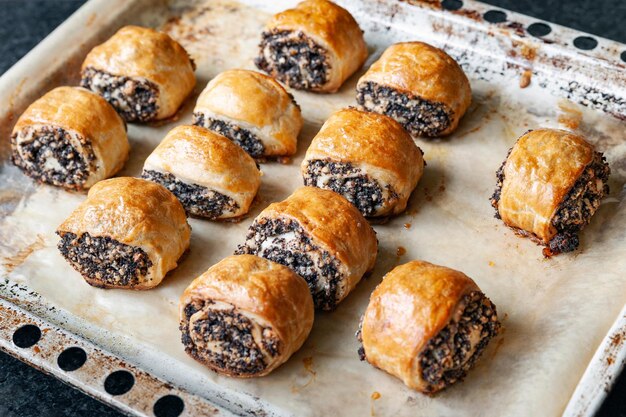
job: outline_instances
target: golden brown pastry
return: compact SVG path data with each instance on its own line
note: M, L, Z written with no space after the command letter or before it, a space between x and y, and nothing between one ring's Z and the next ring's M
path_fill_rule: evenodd
M368 55L367 49L362 32L357 23L349 12L336 4L326 0L305 0L292 9L286 10L273 16L263 31L260 46L260 55L255 61L257 67L293 88L321 92L335 92L357 70L361 67Z
M307 281L316 307L326 310L331 310L348 295L365 273L373 269L377 254L377 241L375 232L358 210L342 196L331 191L310 187L303 187L298 189L284 201L271 204L259 214L250 227L244 244L238 247L237 253L257 255L290 267Z
M202 126L226 136L255 158L264 157L289 156L296 152L297 138L303 123L299 107L292 96L274 79L258 72L239 69L233 69L221 73L210 82L199 97L194 110L194 124Z
M482 293L474 281L461 272L421 261L412 261L395 268L387 274L372 294L357 335L362 344L359 353L361 359L401 379L408 387L426 393L436 392L462 379L473 366L491 339L499 332L500 328L495 305Z
M189 214L214 219L224 219L238 217L246 214L260 186L261 174L254 160L242 149L223 136L201 127L183 125L172 129L159 145L145 161L142 177L163 185L177 197Z
M195 86L194 64L182 46L166 34L147 28L135 26L125 26L104 43L95 47L90 51L82 65L81 72L81 85L101 95L114 106L120 115L128 122L142 122L165 119L174 115Z
M603 155L581 137L570 132L554 129L536 129L528 132L520 137L497 173L497 186L491 200L492 205L496 210L496 217L521 235L530 237L538 243L545 246L544 255L548 256L574 250L579 246L578 232L586 226L599 206L603 197L609 193L608 181L610 173L610 169Z
M113 175L121 169L128 157L129 146L124 123L115 111L104 99L88 90L78 87L58 87L47 93L30 105L17 121L11 136L12 162L27 175L38 181L65 188L75 190L88 188L97 182Z
M424 163L421 150L416 146L411 137L400 124L384 115L349 108L335 112L324 124L311 143L301 167L305 185L328 189L339 193L356 206L364 216L383 216L401 213L405 208L410 195L423 173Z
M189 246L191 229L187 222L185 211L175 196L160 185L141 179L122 177L101 181L91 188L85 201L58 227L57 232L61 239L58 244L61 254L84 278L91 285L104 288L120 288L141 290L155 287L162 281L167 272L175 268L179 259Z
M357 82L357 101L362 108L390 116L402 124L412 135L432 137L446 135L454 131L471 102L471 89L467 77L457 62L442 50L422 42L405 42L391 45Z
M267 375L290 358L302 345L311 331L314 315L314 307L306 282L287 267L252 255L229 256L196 278L185 291L180 301L180 329L182 333L182 341L188 354L214 371L227 376L250 378Z

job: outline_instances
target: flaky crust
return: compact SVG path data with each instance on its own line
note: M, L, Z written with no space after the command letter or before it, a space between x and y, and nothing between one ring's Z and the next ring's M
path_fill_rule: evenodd
M324 124L311 143L301 167L302 174L306 174L306 168L311 160L319 159L340 162L348 162L364 171L373 178L383 187L390 185L399 198L385 202L374 214L378 216L401 213L405 208L411 193L422 176L424 165L422 154L410 136L398 122L384 115L349 108L335 112Z
M158 86L159 92L156 120L167 118L175 114L185 99L192 91L196 82L193 66L189 56L182 46L168 35L149 28L134 26L125 26L104 43L95 47L89 52L82 65L81 71L89 67L114 75L131 77L149 80Z
M346 79L362 66L368 55L367 46L364 40L362 31L353 17L347 10L327 0L305 0L292 9L288 9L273 16L266 26L266 31L276 30L301 31L329 52L329 77L326 83L320 87L311 90L323 92L334 92L338 90Z
M146 180L128 177L122 177L101 181L91 188L85 201L79 205L57 229L59 235L69 232L80 236L87 232L93 237L109 237L127 245L142 248L153 262L143 280L132 289L147 289L157 286L163 279L167 272L175 268L180 257L189 246L191 229L187 222L184 208L174 195L162 186ZM104 282L85 279L89 282L102 287ZM107 287L120 288L118 286L103 285Z
M235 217L246 214L260 186L261 180L261 174L255 162L242 148L223 136L201 127L195 126L181 125L171 130L159 145L145 161L144 170L170 173L183 182L200 185L212 189L233 199L239 206L239 211L226 213L218 218Z
M303 124L300 108L295 104L291 96L279 83L269 76L254 71L239 69L234 69L223 72L211 80L198 98L194 112L200 112L210 117L231 123L251 131L264 143L264 156L285 156L292 155L296 152L297 138Z
M449 108L453 113L450 126L439 134L443 136L454 131L463 115L471 103L471 90L469 80L457 62L442 50L422 42L404 42L394 44L387 48L381 56L358 81L357 88L364 83L372 82L389 87L404 93L414 95L429 101L443 104Z
M79 87L57 87L32 103L20 117L13 129L13 133L17 133L27 127L46 126L60 127L70 133L80 136L90 142L97 161L95 171L92 171L82 187L87 189L97 182L113 175L121 169L128 158L130 147L128 141L124 122L109 103L98 95L86 89ZM76 138L72 138L72 145L78 150L82 152L83 146Z
M218 301L229 303L254 320L270 326L281 340L281 349L278 356L262 371L253 375L243 375L247 377L256 377L266 375L288 360L290 356L300 348L310 333L314 317L313 301L306 282L292 270L284 266L253 255L236 255L225 258L194 280L184 292L180 300L180 311L181 323L184 323L186 306L195 301ZM204 363L216 372L232 376L242 376L214 366L210 363Z
M504 223L511 227L530 232L546 245L557 232L552 223L552 219L560 205L584 170L592 161L595 149L581 137L570 132L554 129L537 129L529 132L520 137L512 149L504 168L504 179L498 204L498 212Z
M313 187L300 187L285 200L270 205L260 213L257 219L289 218L297 221L300 225L312 239L313 243L329 253L340 261L339 270L344 276L344 280L340 282L337 292L337 304L356 286L365 273L373 269L377 255L377 241L375 232L359 211L343 197L333 192Z
M410 388L422 391L426 390L428 383L423 380L419 358L419 354L432 338L439 333L461 309L464 295L479 289L472 279L458 271L421 261L412 261L395 268L387 274L372 294L362 322L361 337L367 361L373 365L401 379Z

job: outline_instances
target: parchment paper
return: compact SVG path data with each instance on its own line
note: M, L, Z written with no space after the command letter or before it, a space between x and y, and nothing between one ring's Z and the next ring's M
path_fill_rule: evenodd
M187 357L179 340L177 302L185 287L199 274L235 250L253 219L268 203L283 199L302 183L298 168L311 139L331 112L354 103L354 87L363 69L336 94L322 95L292 91L307 120L299 140L298 153L289 164L263 163L263 185L250 215L238 224L189 219L193 230L190 253L157 289L143 292L91 288L62 258L56 248L55 229L86 196L81 193L70 193L47 186L35 186L9 163L5 141L0 169L0 194L4 217L0 224L0 274L37 291L48 302L96 325L103 334L131 339L129 355L139 359L144 348L157 351L167 365L140 363L203 396L221 387L260 397L281 413L297 415L498 416L557 415L562 412L590 358L626 300L626 209L624 201L626 170L625 122L549 96L533 83L525 90L506 77L488 82L471 77L474 101L456 133L444 140L416 140L425 153L426 170L406 213L374 227L379 236L380 252L376 268L333 313L317 313L313 331L303 348L269 377L252 380L237 380L217 376ZM467 380L431 398L411 391L398 380L358 360L355 332L372 290L392 267L415 258L459 269L473 278L496 305L506 332L493 341ZM606 154L612 169L611 193L582 234L580 251L545 260L538 245L517 237L496 219L488 200L495 186L495 173L517 137L529 129L541 126L569 128L580 132ZM184 1L134 17L138 23L161 21L173 13L181 15L162 26L186 47L198 65L196 92L175 120L159 126L128 125L132 156L120 175L138 176L145 159L172 126L190 123L195 97L212 77L227 68L254 68L252 62L267 11L224 0L185 6ZM422 35L382 27L357 13L371 52L366 69L392 41L424 39ZM264 6L275 10L295 2L289 1Z

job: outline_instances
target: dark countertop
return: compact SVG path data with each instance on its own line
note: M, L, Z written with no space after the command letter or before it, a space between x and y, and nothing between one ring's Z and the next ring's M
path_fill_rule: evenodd
M0 351L0 417L95 416L122 416L119 413L59 381L32 368ZM0 0L0 75L9 68L50 32L86 1L82 0ZM594 34L626 43L626 2L619 0L482 0L487 3ZM626 417L626 373L622 373L597 417Z

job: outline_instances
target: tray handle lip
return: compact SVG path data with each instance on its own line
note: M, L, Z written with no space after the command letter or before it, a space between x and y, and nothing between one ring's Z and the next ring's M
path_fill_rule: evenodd
M184 407L181 415L189 416L198 415L209 415L229 417L236 415L211 401L188 392L167 381L157 377L124 359L69 331L63 329L44 318L15 304L0 294L0 316L5 324L0 330L0 350L33 367L42 372L52 376L99 401L129 416L147 417L152 416L154 404L160 399L169 395L174 395L183 401ZM133 377L133 384L129 390L144 390L146 394L141 396L113 395L106 392L104 375L110 375L117 371L129 372ZM69 347L78 347L86 352L87 360L81 367L72 371L65 371L59 368L57 362L58 354ZM16 331L26 325L33 325L40 329L41 337L32 347L18 347L11 338Z
M563 417L592 417L597 414L620 373L624 371L626 363L626 306L625 304L619 315L599 345L577 385L563 413Z

